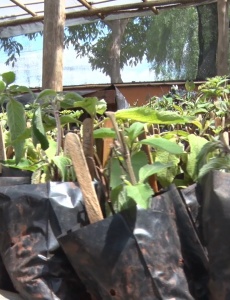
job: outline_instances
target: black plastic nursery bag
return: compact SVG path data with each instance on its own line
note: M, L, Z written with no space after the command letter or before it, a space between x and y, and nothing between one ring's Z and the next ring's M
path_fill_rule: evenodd
M57 217L51 208L50 199L53 190L58 190L59 200L53 197L52 201L56 200L60 202L60 205L68 206L70 210L74 210L76 215L78 215L78 211L82 209L82 199L78 197L79 189L72 183L59 183L55 184L22 185L18 186L0 187L0 250L3 261L14 285L16 289L24 299L33 300L37 299L50 300L79 300L77 299L86 300L90 298L83 285L71 266L59 245L52 228L60 228L60 224L55 223ZM65 211L60 211L60 215L64 223L68 226L69 216ZM74 224L80 219L75 217Z
M187 206L180 194L175 185L171 185L166 192L153 198L151 203L151 207L156 210L160 209L159 204L162 201L167 202L172 202L174 207L176 218L176 224L181 246L181 252L183 259L183 264L184 270L187 280L189 287L190 292L196 300L209 300L208 287L208 278L209 274L208 271L209 267L207 253L200 240L193 222L193 218L192 218ZM188 204L192 202L195 206L195 185L191 186L182 191L182 195L186 195Z
M210 300L230 300L230 237L229 233L230 223L230 174L215 170L210 172L202 178L200 185L201 187L200 201L202 201L202 222L204 241L208 250L210 270L210 278L209 282Z
M147 300L162 299L190 300L194 299L190 293L183 267L183 261L175 216L175 212L172 201L167 201L163 198L159 199L156 197L157 205L152 204L152 208L147 210L135 209L122 212L98 222L79 229L77 227L66 233L61 235L58 239L61 245L75 270L94 299L114 299L125 300L127 299L138 300L142 299Z

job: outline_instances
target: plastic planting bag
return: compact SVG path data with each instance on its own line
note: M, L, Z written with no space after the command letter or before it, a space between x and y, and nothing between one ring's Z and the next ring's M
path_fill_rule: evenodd
M209 289L210 293L210 300L226 300L230 299L230 238L229 234L230 222L230 174L218 171L212 171L204 176L200 184L202 194L199 195L202 202L202 222L204 241L208 250L210 271Z
M187 300L195 299L190 293L188 284L184 271L184 264L181 249L181 245L178 232L175 209L172 200L167 197L160 196L152 198L151 208L147 210L136 209L124 211L113 216L82 228L76 227L62 235L58 239L68 258L77 273L94 299L128 299L137 300L141 299L150 300L159 299L164 300L168 299Z
M50 300L57 300L61 299L66 300L84 300L91 299L84 286L76 274L59 245L54 232L60 233L64 223L66 229L74 224L84 225L87 220L82 202L81 192L77 185L70 183L53 183L51 184L25 185L4 187L0 187L0 250L3 262L10 276L15 288L21 295L24 299L33 300L37 299ZM57 222L58 217L55 213L59 214L61 222ZM66 208L60 211L60 207Z
M202 245L193 222L193 218L191 216L189 208L186 204L184 200L175 186L171 185L166 192L160 195L153 198L152 204L152 208L157 209L159 201L172 202L174 207L176 217L176 221L177 229L181 245L181 251L183 259L184 270L187 280L189 287L190 292L196 300L209 300L208 285L208 280L209 272L208 274L209 264L206 250ZM194 185L181 191L181 194L186 196L187 203L191 204L192 202L194 208L196 205L196 186ZM198 210L195 212L198 213Z
M0 175L0 186L6 186L15 185L26 184L30 183L31 179L31 173L25 172L19 172L17 169L9 168L2 166L2 171ZM8 291L15 292L13 285L8 273L2 260L1 255L0 257L0 289Z

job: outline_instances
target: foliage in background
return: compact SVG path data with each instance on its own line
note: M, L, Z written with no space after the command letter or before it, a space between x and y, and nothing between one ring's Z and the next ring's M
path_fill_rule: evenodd
M230 168L229 131L230 124L229 109L229 102L230 86L227 78L218 76L209 79L196 90L193 82L187 82L184 90L179 90L174 86L169 94L162 97L155 97L142 107L133 107L112 112L106 111L106 101L95 98L83 98L75 93L58 93L53 90L44 90L39 94L34 96L34 101L24 107L17 99L17 95L21 93L33 93L26 87L14 85L15 77L14 72L1 73L0 88L0 102L2 107L1 122L4 130L6 147L13 149L12 156L3 162L6 166L33 171L33 183L45 182L52 180L75 180L77 176L73 171L71 160L64 155L62 146L63 130L68 132L73 124L78 128L77 133L82 136L82 124L80 117L83 111L94 120L94 139L112 138L114 141L106 167L102 168L100 161L96 160L102 176L103 176L108 197L112 202L115 211L119 211L133 205L138 205L143 208L147 208L151 196L155 193L173 183L178 187L185 187L195 182L210 170L217 169L229 172ZM104 122L109 117L114 128L104 128ZM97 153L97 143L94 144L95 158Z
M76 52L76 57L88 56L92 69L97 69L110 76L112 83L115 80L122 81L120 71L126 66L134 66L146 59L150 66L155 72L158 80L189 79L195 79L198 71L198 79L205 79L207 77L215 75L215 55L217 43L216 36L217 24L216 3L212 4L180 9L173 9L162 11L157 15L142 17L131 18L127 20L103 21L88 24L69 27L65 29L65 47L73 46ZM13 38L7 39L0 39L0 48L8 54L7 64L11 62L15 64L23 46ZM29 40L35 40L42 33L28 34L27 36ZM114 78L112 71L111 64L117 64L116 68L117 76ZM118 30L118 26L122 22L126 31ZM114 43L119 40L116 45Z

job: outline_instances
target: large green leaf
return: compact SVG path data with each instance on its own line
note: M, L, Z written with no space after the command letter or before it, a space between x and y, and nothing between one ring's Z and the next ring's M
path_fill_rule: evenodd
M142 144L148 145L152 147L157 149L161 149L166 151L172 154L182 154L183 152L183 150L181 146L180 146L175 142L173 142L164 138L158 137L151 137L140 141L139 143Z
M115 113L116 117L116 118L121 119L127 120L128 119L145 123L158 124L184 124L192 121L194 118L183 116L171 111L157 111L147 107L134 107L136 108L131 108L127 109L119 110Z
M26 128L26 124L25 113L23 105L19 102L13 99L11 99L7 104L6 108L7 112L8 124L11 137L11 141L12 141L16 140L18 136L22 134L25 130ZM26 141L20 141L16 142L18 143L14 143L15 154L15 158L17 164L18 163L22 157L24 152L24 142Z
M49 147L49 144L43 124L42 119L42 113L40 105L35 111L33 115L32 122L33 141L35 148L38 143L42 144L41 145L41 147L44 151L45 150Z
M142 183L152 175L157 173L170 167L172 167L173 164L170 162L169 162L165 164L160 162L156 162L152 164L148 164L140 168L139 173L139 183Z
M10 71L8 72L4 72L6 73L1 74L3 80L6 84L7 85L8 85L14 82L16 78L16 76L14 72Z
M180 160L177 155L172 154L166 151L158 149L156 152L156 154L155 163L159 162L164 164L171 163L172 165L171 167L163 169L157 173L157 178L159 181L162 187L166 187L173 182L174 179L178 172L178 165L180 161Z
M149 184L140 183L134 186L125 186L125 189L128 197L133 199L139 207L145 209L149 208L149 202L150 198L153 194L153 191Z
M108 128L99 128L101 129L97 129L93 131L93 135L95 139L100 138L114 138L116 137L116 133L115 133L114 129Z
M187 161L186 170L189 176L194 180L198 179L197 178L197 171L196 167L197 163L197 158L203 146L208 142L205 138L197 136L193 134L192 134L188 136L188 140L190 147L190 152L187 157Z

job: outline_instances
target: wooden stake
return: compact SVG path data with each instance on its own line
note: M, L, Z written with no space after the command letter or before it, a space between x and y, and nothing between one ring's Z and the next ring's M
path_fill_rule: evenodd
M102 220L103 218L102 212L100 206L92 181L88 166L85 157L81 143L80 139L76 134L72 133L67 133L65 140L65 153L71 158L78 182L81 189L84 200L85 206L90 222L90 223L94 223Z

